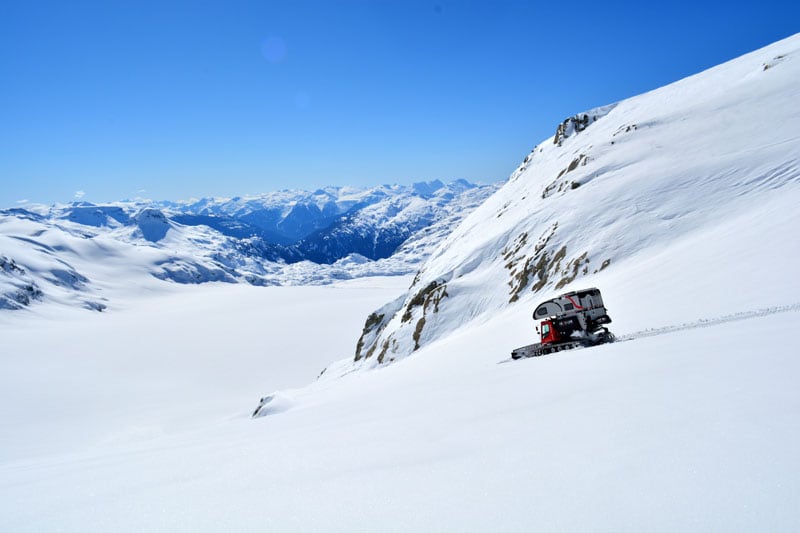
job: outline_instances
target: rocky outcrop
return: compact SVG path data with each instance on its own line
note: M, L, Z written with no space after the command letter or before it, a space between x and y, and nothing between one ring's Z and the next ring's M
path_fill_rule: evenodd
M23 268L19 266L13 258L0 255L0 309L20 309L29 305L35 300L43 298L43 293L35 281L31 279Z
M581 113L567 118L558 126L554 138L554 144L561 146L566 139L583 131L595 122L609 113L617 104L610 105L597 108L585 113Z

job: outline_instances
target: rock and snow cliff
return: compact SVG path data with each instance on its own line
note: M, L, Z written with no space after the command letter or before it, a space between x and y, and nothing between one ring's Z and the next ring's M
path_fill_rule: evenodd
M556 293L597 283L596 277L602 271L624 274L643 269L641 259L695 238L708 239L708 246L715 246L714 231L735 219L744 220L739 227L758 225L761 231L785 235L788 245L799 240L796 227L786 227L785 198L800 200L800 83L800 36L795 36L663 88L566 119L553 136L537 145L501 189L470 215L439 247L422 267L406 295L369 315L356 349L355 361L368 366L393 361L520 300L527 305ZM751 262L754 251L735 241L719 254L719 263L706 276L728 281L741 260ZM761 264L754 277L766 278L759 290L777 293L788 288L794 294L798 287L782 266ZM707 297L717 299L721 310L743 288L719 283ZM660 287L659 291L685 291L677 279ZM674 255L690 270L692 256ZM775 202L776 216L768 216L769 202Z

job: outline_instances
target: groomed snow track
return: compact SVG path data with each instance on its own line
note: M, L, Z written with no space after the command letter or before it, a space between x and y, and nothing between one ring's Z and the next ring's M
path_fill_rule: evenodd
M632 333L617 336L615 342L625 342L642 338L662 335L685 330L715 326L725 323L756 318L785 312L800 311L800 303L771 307L750 311L745 311L708 319L702 319L678 325L667 326L642 330Z
M749 311L740 312L713 318L706 319L702 319L677 325L666 326L655 328L650 328L627 334L615 336L614 343L625 342L650 337L668 334L680 331L714 326L731 322L745 320L767 316L780 313L800 311L800 303L794 303L789 305L770 307ZM498 363L503 363L542 356L552 354L548 353L516 359L510 358L502 360ZM568 349L581 349L586 347L579 345ZM565 350L559 350L551 353L557 353Z

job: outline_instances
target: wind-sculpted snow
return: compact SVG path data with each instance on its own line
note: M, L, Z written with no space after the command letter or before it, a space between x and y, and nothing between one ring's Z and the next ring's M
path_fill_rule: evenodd
M643 267L633 260L665 253L664 259L681 261L685 271L696 272L692 256L681 253L679 248L699 239L706 240L698 253L714 253L720 258L705 275L731 283L731 287L714 286L705 298L716 300L714 307L733 301L742 289L731 274L747 263L759 272L759 290L776 294L787 291L795 301L799 297L796 277L788 274L798 259L800 190L800 141L796 126L800 120L800 38L794 37L663 88L564 120L554 137L543 141L528 155L503 188L472 213L439 246L420 270L397 312L367 319L369 334L359 342L354 359L367 366L399 359L477 320L483 320L517 301L528 307L557 293L586 286L603 287L604 278ZM732 227L732 233L759 230L761 237L754 242L717 232ZM663 280L677 295L698 280ZM767 236L782 236L779 246L767 245ZM653 304L644 294L642 304ZM658 270L657 260L649 267Z

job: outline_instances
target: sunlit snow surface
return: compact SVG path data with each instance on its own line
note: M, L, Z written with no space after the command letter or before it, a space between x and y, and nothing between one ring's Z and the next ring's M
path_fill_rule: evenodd
M508 303L508 273L497 256L526 223L550 225L554 210L519 212L525 193L541 194L545 179L522 172L462 224L423 268L420 284L448 273L449 295L418 351L373 371L351 364L356 341L369 312L408 293L409 277L368 278L321 287L256 287L240 284L177 285L124 269L124 256L111 257L95 270L94 299L114 288L114 306L101 314L59 304L58 297L0 317L0 531L753 531L792 532L800 530L800 363L797 334L800 323L800 190L796 126L800 39L795 37L710 72L718 87L702 75L669 87L660 108L652 93L625 102L563 143L567 156L543 158L554 172L578 156L586 141L617 130L613 114L647 102L671 127L639 123L628 139L594 152L597 164L624 160L642 166L639 179L615 167L555 199L570 213L559 218L570 251L592 250L593 266L610 251L611 267L579 278L568 288L599 286L622 342L513 362L506 362L511 349L534 341L531 307L555 288ZM679 139L669 107L692 92L701 104L686 121L711 130ZM682 141L686 161L658 156ZM9 266L7 282L25 284L22 275ZM260 398L269 398L259 418L250 417ZM79 251L81 257L104 256L100 247ZM768 86L749 85L756 76L770 76ZM727 182L715 172L730 168Z
M463 331L387 368L318 381L304 388L332 357L349 355L365 311L402 290L409 280L379 278L354 284L314 287L195 286L130 303L130 308L111 315L91 313L2 320L3 356L0 377L0 531L355 531L466 530L674 531L679 530L794 531L800 524L796 502L800 492L800 424L798 420L800 363L793 339L800 313L793 311L500 365L520 333L532 334L525 309L516 305L479 328ZM279 389L280 412L252 420L249 413L264 390ZM623 284L615 282L605 292L608 303L615 304ZM620 327L632 312L617 304Z

